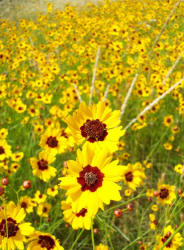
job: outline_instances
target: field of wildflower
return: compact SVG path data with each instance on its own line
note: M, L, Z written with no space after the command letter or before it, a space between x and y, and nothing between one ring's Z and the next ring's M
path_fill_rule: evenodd
M184 0L105 0L97 4L87 3L79 8L67 3L63 9L59 9L51 2L45 7L47 11L23 18L11 18L1 17L0 22L0 250L164 250L184 249L184 72Z

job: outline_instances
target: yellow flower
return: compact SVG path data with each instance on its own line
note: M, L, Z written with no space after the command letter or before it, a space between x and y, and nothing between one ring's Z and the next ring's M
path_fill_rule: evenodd
M184 166L181 164L177 164L174 168L174 170L178 173L182 175L184 172Z
M51 3L49 3L47 9L48 9L48 13L51 13L53 9L53 4Z
M172 127L171 130L173 134L179 133L180 132L180 128L176 125Z
M56 184L55 186L47 189L47 194L53 197L55 197L58 193L58 187Z
M146 196L149 197L153 197L154 189L147 189Z
M24 219L26 215L23 208L18 207L12 202L10 202L2 208L0 210L0 247L4 250L14 250L18 249L22 250L25 249L24 244L27 240L25 236L29 236L32 232L33 233L34 229L29 222L24 223ZM8 232L8 236L7 238L7 234Z
M123 159L127 160L130 156L131 155L127 152L124 152L122 156L123 158Z
M154 249L154 250L158 250L161 249L165 242L171 237L174 232L174 231L171 226L172 225L170 225L165 228L164 227L164 232L163 236L158 235L157 237L157 241L158 243ZM163 249L164 250L169 250L167 249L175 250L179 248L179 247L183 245L183 238L180 233L176 233L169 241Z
M139 247L139 250L146 250L147 248L145 244L141 244Z
M67 139L61 135L61 130L59 128L55 128L49 127L41 137L40 144L41 147L45 149L49 150L54 153L57 154L63 153L65 150L67 146Z
M164 148L169 151L172 150L173 147L172 144L171 144L168 142L167 141L164 145Z
M3 139L1 140L0 141L0 161L4 160L6 158L10 157L12 153L11 150L11 146L7 144L9 143L5 142L7 141Z
M132 192L132 190L130 189L126 189L124 193L126 197L127 195L127 197L131 196Z
M33 200L37 203L39 204L45 202L45 201L47 197L45 194L41 194L39 190L35 193L34 198Z
M45 202L46 203L40 203L37 208L37 214L42 217L48 217L50 209L51 209L51 205L49 203Z
M95 216L91 214L90 210L86 208L82 208L78 213L74 212L72 208L72 201L70 197L68 197L66 201L62 201L61 203L61 207L63 211L64 219L67 223L71 224L73 229L76 229L83 228L87 230L90 230L91 226L92 218Z
M12 154L12 156L11 157L13 161L17 162L21 160L23 158L24 154L23 152L19 152Z
M104 245L101 243L97 246L96 246L95 250L108 250L109 249L108 246Z
M164 122L163 120L164 125L168 127L172 124L173 120L173 116L171 115L167 115L169 116L164 117Z
M175 190L175 186L173 186L165 184L158 184L158 189L159 195L157 197L158 202L162 204L163 205L167 204L171 204L176 197Z
M20 165L21 164L16 163L12 163L9 170L7 170L11 172L10 173L14 172L13 173L17 171L19 169Z
M82 142L87 141L91 143L98 144L101 146L106 146L109 150L111 152L118 150L119 139L124 133L120 126L119 127L120 121L120 111L113 111L108 107L106 106L104 102L100 102L97 104L90 105L89 107L82 101L78 110L74 111L73 115L69 116L65 119L75 141L79 146Z
M8 134L8 130L4 128L0 129L0 139L6 139L6 138Z
M23 196L22 198L21 196L19 203L20 203L20 207L24 209L27 213L29 213L33 212L33 207L37 206L36 205L36 201L35 203L31 198L27 196Z
M35 158L34 157L30 158L30 163L33 169L33 174L35 175L44 181L47 182L50 178L55 176L56 174L57 169L49 165L50 163L54 162L56 158L54 153L48 150L46 150L39 153L39 160L38 160Z
M158 211L158 205L156 204L154 204L151 209L153 210L151 211L156 211L154 212Z
M30 242L27 248L27 250L39 249L40 250L50 249L55 250L64 250L64 248L60 245L59 241L55 238L55 236L48 233L44 233L39 231L36 231L30 236L29 241Z
M153 230L155 230L158 223L154 214L149 214L149 218L151 222L150 224L150 228Z
M123 166L123 170L121 174L123 177L124 182L128 185L130 189L136 190L136 188L142 185L143 185L143 180L146 177L144 172L144 168L143 168L141 163L138 162L134 164L128 164L127 166Z
M109 204L111 200L119 201L121 198L119 190L122 188L115 183L116 182L120 181L122 178L121 174L123 170L123 166L118 166L118 161L111 161L112 157L107 149L99 147L99 145L88 143L86 143L81 150L77 150L77 157L76 161L71 160L67 162L68 167L66 176L58 179L61 180L60 187L68 191L65 193L73 200L72 208L75 212L79 213L81 209L85 208L93 211L95 215L99 208L103 209L103 204Z

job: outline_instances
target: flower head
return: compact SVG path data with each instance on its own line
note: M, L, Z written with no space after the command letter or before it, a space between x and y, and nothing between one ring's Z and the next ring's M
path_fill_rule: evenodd
M71 224L73 229L86 228L84 229L90 230L91 226L91 224L92 218L95 216L92 216L90 210L86 208L82 208L78 213L73 211L72 206L72 201L70 197L68 197L66 201L62 201L61 203L61 207L64 211L63 210L64 219L67 223Z
M164 228L164 232L162 236L158 235L157 237L158 245L153 249L157 250L161 249L164 244L165 244L167 240L168 241L169 242L164 246L163 250L169 250L167 249L175 250L179 248L183 243L183 239L180 233L176 233L172 238L171 236L174 232L174 231L171 226L171 225L168 226ZM171 237L169 241L168 240Z
M72 116L67 116L66 121L75 141L78 145L85 141L92 143L97 143L101 145L105 145L111 152L113 152L118 149L119 138L123 135L123 131L119 125L120 123L120 111L113 111L108 107L106 106L104 102L100 102L97 104L90 105L89 108L84 102L80 104L79 109L74 112Z
M59 241L55 238L55 236L48 233L38 232L40 231L36 231L29 237L30 242L28 246L27 250L37 249L44 250L64 250L64 248L60 245Z
M165 184L160 184L158 185L158 189L159 195L157 197L158 202L162 204L163 205L167 204L171 204L176 197L175 190L175 186L173 186Z
M143 183L143 181L146 177L144 172L144 168L143 168L141 163L138 162L134 164L129 164L126 166L124 166L122 173L123 179L124 181L131 189L136 190L136 188L142 185Z
M13 202L9 202L5 207L1 208L0 213L0 246L3 250L7 250L7 246L8 246L8 250L13 250L18 249L22 250L25 249L24 246L24 242L26 241L26 237L24 236L28 236L32 233L33 233L34 229L28 221L28 223L24 223L24 219L26 215L23 208L17 207Z
M54 167L50 166L51 163L55 161L55 154L52 152L48 150L46 150L39 153L39 160L33 157L30 158L30 163L33 169L33 174L37 176L41 179L46 182L47 181L52 177L53 177L56 175L56 171L57 171Z
M117 161L111 161L112 157L109 153L108 148L102 148L97 145L86 143L81 150L77 150L77 157L76 161L71 160L66 163L68 167L66 176L60 178L61 182L60 187L68 191L65 193L71 198L72 202L72 208L76 213L80 212L84 208L92 210L94 215L98 211L98 207L99 208L103 209L103 204L109 204L111 200L119 201L121 198L119 191L122 188L115 183L121 180L122 176L123 166L119 166Z

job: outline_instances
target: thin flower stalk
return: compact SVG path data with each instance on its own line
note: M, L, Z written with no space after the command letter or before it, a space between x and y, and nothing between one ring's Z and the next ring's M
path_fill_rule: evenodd
M184 80L184 78L181 79L176 83L172 86L160 96L157 98L151 103L142 111L137 115L137 117L130 121L128 125L123 129L126 130L135 122L139 119L139 117L143 115L155 105L161 100L175 88Z
M91 104L92 100L93 93L94 91L94 87L96 76L96 74L98 63L100 52L100 45L97 50L95 63L93 73L92 81L91 86L90 93L89 106Z
M120 120L122 116L124 114L127 103L132 92L132 90L137 80L138 76L138 74L136 74L131 84L127 94L123 103L121 107L120 114Z

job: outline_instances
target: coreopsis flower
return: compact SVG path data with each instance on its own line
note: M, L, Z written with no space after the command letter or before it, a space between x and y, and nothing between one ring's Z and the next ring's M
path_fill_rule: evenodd
M16 162L18 162L23 158L24 154L23 152L15 152L17 153L13 153L11 156L12 160Z
M1 128L0 131L0 139L6 139L6 138L8 134L8 130L4 128Z
M134 164L128 164L128 165L123 167L123 170L121 174L123 177L124 182L128 185L130 189L136 190L136 188L142 185L143 185L143 181L146 177L144 172L144 168L143 168L141 163L138 162Z
M108 250L109 249L107 245L103 245L101 242L98 246L96 246L95 250Z
M119 139L124 133L120 126L119 127L120 121L120 111L113 111L102 102L88 106L82 101L78 110L74 111L73 115L66 118L66 121L73 137L77 145L79 145L85 141L92 143L97 143L102 146L106 146L111 152L118 150Z
M29 222L24 223L24 219L26 215L23 208L17 207L12 201L7 204L7 205L0 209L0 248L2 248L2 250L14 250L18 249L22 250L25 249L24 244L27 241L26 236L28 236L33 233L34 229Z
M37 203L39 204L45 202L47 197L44 193L43 195L39 190L37 190L34 196L33 200Z
M50 196L55 197L58 193L58 185L56 185L47 189L47 194Z
M133 192L132 191L131 189L126 189L124 192L125 196L127 197L131 196Z
M32 201L34 200L28 196L22 196L20 199L20 207L24 209L27 213L29 213L33 212L33 207L37 206L36 205L36 202Z
M173 147L171 143L167 142L165 143L163 144L165 145L163 145L165 149L169 151L172 150Z
M172 127L171 130L173 134L176 134L180 132L180 128L176 125Z
M67 147L67 139L63 136L61 134L61 130L58 128L49 127L44 133L41 137L40 144L41 147L45 149L49 150L54 153L57 154L63 153Z
M69 148L74 146L75 144L75 142L73 136L71 135L71 131L68 127L66 128L61 128L61 137L62 135L65 139L66 137L67 143L67 147Z
M163 122L165 126L169 127L173 122L173 116L171 115L167 115L169 116L164 117L164 121Z
M174 170L178 173L182 175L184 174L184 166L181 164L177 164L174 168Z
M9 173L14 173L19 169L20 165L21 164L16 163L12 163L10 166L10 168L8 170Z
M73 211L72 206L72 201L70 197L68 197L66 201L62 201L61 204L61 209L64 210L63 213L64 217L64 221L65 221L70 224L71 224L73 229L76 229L83 228L87 230L90 230L91 226L92 219L94 216L94 215L92 216L88 208L82 208L78 213Z
M161 249L165 242L171 237L174 232L174 231L171 226L170 224L169 226L165 227L164 230L163 236L158 235L157 237L157 241L158 243L154 249L154 250L158 250ZM177 233L171 238L163 249L164 250L169 250L167 249L175 250L179 248L179 247L183 245L183 238L179 232Z
M147 189L146 194L147 197L153 197L154 191L154 189Z
M151 210L155 212L158 211L158 206L159 205L156 204L152 205L151 209L153 209Z
M48 233L44 233L39 231L36 231L30 236L29 241L30 243L28 245L27 250L32 250L36 249L43 250L47 249L48 250L64 250L64 248L60 245L59 240L56 239L55 236Z
M103 209L103 204L109 204L111 200L119 201L121 198L119 190L122 188L115 183L122 179L123 166L119 166L117 160L111 162L112 157L107 148L102 148L97 145L89 143L86 143L80 151L80 148L77 152L77 157L76 161L70 160L66 163L68 167L66 176L59 178L60 182L61 180L60 187L68 191L66 193L72 200L72 207L74 211L78 213L84 208L91 209L95 215L99 208Z
M11 150L11 146L9 145L8 144L6 140L5 139L1 139L3 140L0 140L0 161L6 159L4 158L8 158L10 157L12 153Z
M37 214L42 217L48 217L50 209L51 209L51 204L50 204L46 202L44 203L40 203L37 208Z
M162 204L163 205L167 204L171 204L176 198L175 190L175 186L164 184L158 184L158 194L157 198L158 202Z
M141 244L139 247L139 250L147 250L147 248L145 244Z
M150 226L151 229L154 230L155 230L157 225L158 225L158 223L154 214L149 214Z
M51 151L47 150L46 150L39 153L39 160L33 157L30 158L30 163L33 169L33 174L40 178L41 179L46 182L47 181L52 177L53 177L56 175L57 169L49 165L54 162L56 158L55 157L55 153Z

